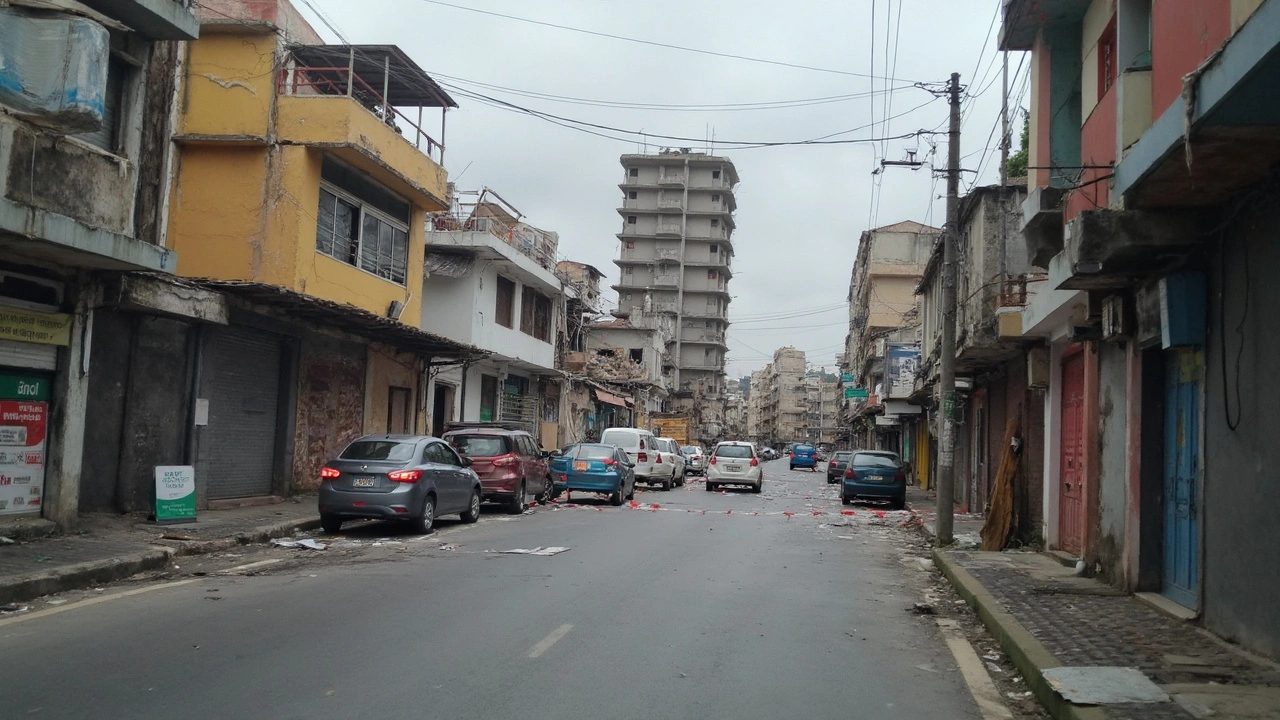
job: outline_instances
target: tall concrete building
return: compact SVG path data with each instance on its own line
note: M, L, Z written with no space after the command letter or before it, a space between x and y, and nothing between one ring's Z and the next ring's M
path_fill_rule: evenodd
M731 160L682 148L651 154L627 154L620 158L623 169L620 240L620 282L613 286L619 296L618 314L640 328L657 324L657 315L673 316L675 331L668 345L668 362L673 370L672 411L692 411L699 420L699 438L707 442L723 435L727 314L730 297L727 287L732 271L736 170Z

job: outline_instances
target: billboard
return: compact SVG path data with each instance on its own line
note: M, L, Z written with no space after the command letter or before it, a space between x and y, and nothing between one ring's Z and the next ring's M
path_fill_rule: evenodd
M919 369L921 352L919 344L897 343L889 343L886 349L886 372L884 384L886 389L885 398L902 399L909 397L913 393L915 377Z

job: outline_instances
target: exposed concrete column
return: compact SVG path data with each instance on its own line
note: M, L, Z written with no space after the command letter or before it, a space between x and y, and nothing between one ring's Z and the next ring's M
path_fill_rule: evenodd
M46 448L47 459L43 516L57 524L64 531L77 526L88 390L89 339L92 331L92 301L97 287L83 275L77 283L70 344L59 353L59 367L55 380Z

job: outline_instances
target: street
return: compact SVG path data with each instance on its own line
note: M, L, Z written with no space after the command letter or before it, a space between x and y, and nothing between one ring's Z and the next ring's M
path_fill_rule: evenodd
M842 516L835 489L820 472L788 471L783 460L767 463L764 493L706 492L698 479L677 490L637 493L637 507L614 508L592 498L511 517L488 507L477 526L442 518L436 534L419 538L373 522L343 531L326 551L260 546L229 557L185 558L166 580L85 591L20 618L0 620L0 653L32 671L10 673L4 692L4 717L248 718L388 717L569 719L580 718L976 718L979 711L931 612L913 612L932 582L919 537L902 523L909 515L861 505ZM571 548L554 556L504 554L496 551L552 546Z

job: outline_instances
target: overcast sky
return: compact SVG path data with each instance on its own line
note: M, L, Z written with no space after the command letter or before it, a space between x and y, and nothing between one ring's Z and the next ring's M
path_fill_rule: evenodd
M713 128L720 153L732 159L740 173L727 373L733 379L764 366L776 348L789 344L805 351L812 366L832 369L846 333L844 302L861 231L905 220L943 224L945 180L934 178L927 163L946 165L946 135L865 143L725 149L725 142L796 142L852 130L830 138L858 140L946 128L947 104L912 83L942 83L955 71L975 98L966 99L962 142L963 168L981 170L980 183L998 181L1000 73L994 17L1001 0L768 0L539 0L448 0L466 7L615 35L816 68L804 69L707 55L595 36L414 0L310 0L351 43L396 44L448 88L461 107L448 113L446 167L460 189L493 188L527 216L527 223L559 233L561 256L595 265L616 283L622 173L618 155L645 150L638 140L605 139L471 99L456 87L564 118L646 133L702 139ZM769 109L666 110L610 107L519 95L476 83L559 97L656 106L731 105L860 95L834 102ZM1010 96L1026 107L1025 68L1014 77L1022 55L1010 54ZM918 171L894 167L873 177L881 157L901 161L909 148L927 165ZM294 1L325 38L338 41L303 0ZM663 146L703 148L704 142L653 139L648 152ZM885 97L884 88L904 87Z

